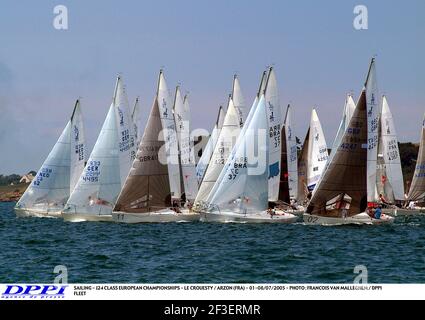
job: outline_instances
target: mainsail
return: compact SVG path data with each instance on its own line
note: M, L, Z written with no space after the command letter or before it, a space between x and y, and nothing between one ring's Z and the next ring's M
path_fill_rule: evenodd
M130 109L125 87L123 81L122 76L118 76L117 79L114 97L113 101L114 107L117 113L116 117L119 143L120 175L121 183L123 183L128 175L128 171L135 156L136 147L135 143L134 124L132 120L132 113Z
M378 193L383 194L387 201L394 202L394 200L403 201L404 199L404 186L398 142L393 117L388 104L386 97L383 95L380 128L380 136L378 150L377 165L377 189Z
M368 138L367 145L368 143L367 160L367 200L372 203L375 202L376 192L376 177L377 161L378 139L379 118L380 114L379 109L379 98L376 75L376 66L375 59L372 58L370 65L368 74L365 85L367 106L368 128Z
M226 166L226 171L217 190L209 203L212 210L227 211L244 214L257 213L266 210L268 206L268 152L267 148L268 140L268 125L265 102L264 96L261 96L251 120L247 126L241 133L241 143L238 144L232 157Z
M52 210L57 211L63 209L72 189L75 185L74 179L75 175L79 175L84 164L85 158L84 154L85 148L84 131L79 101L77 100L70 120L65 127L60 136L31 183L16 205L17 208L30 209L34 209L47 212Z
M262 75L262 76L258 92L255 98L251 108L248 115L238 136L235 144L230 155L229 156L226 163L221 172L209 194L205 201L206 203L210 203L212 198L214 197L223 179L225 179L225 175L235 156L236 151L238 150L241 143L244 143L245 139L245 133L250 124L253 117L255 113L260 97L264 94L266 79L267 81L267 70Z
M158 90L157 94L159 110L163 131L161 135L165 142L164 147L165 147L166 157L162 159L159 160L167 163L170 185L171 197L174 199L181 199L181 177L178 150L178 145L174 115L172 111L172 104L170 95L168 90L163 71L161 69L159 77Z
M364 211L367 206L367 178L368 130L368 121L366 95L365 89L361 94L356 108L339 146L334 156L330 161L328 168L325 172L317 189L314 193L307 209L307 213L322 216L339 216L339 209L346 209L347 216L351 216Z
M238 113L239 119L239 123L240 127L242 127L247 117L248 111L247 113L245 102L242 93L238 77L235 73L233 83L232 98L234 106Z
M233 103L231 96L229 98L227 110L222 129L218 138L214 151L212 155L203 180L200 186L195 202L198 203L205 202L209 194L217 180L232 150L240 131L240 123L238 113Z
M220 105L219 109L216 122L209 139L198 162L196 166L196 171L198 182L198 184L201 184L211 158L212 154L214 150L224 122L225 113L222 107Z
M110 215L119 193L129 170L129 166L131 161L132 141L132 128L126 95L122 82L122 78L118 77L112 102L96 142L85 167L79 178L75 188L71 194L65 207L64 211L68 213L75 213L101 215Z
M198 191L198 182L196 177L196 173L193 141L191 137L190 118L190 112L187 94L183 99L181 95L179 87L177 86L174 105L174 115L176 124L176 128L179 145L181 167L185 197L192 202L195 198Z
M408 200L412 201L416 201L425 202L425 113L422 125L421 137L419 150L414 174L412 182L410 188L408 196Z
M309 158L307 169L307 187L309 191L313 191L316 185L319 181L328 161L328 153L327 146L325 138L319 118L315 109L312 110L310 125L310 135L308 149L308 160Z
M86 150L85 133L83 123L83 118L80 104L80 100L78 99L75 104L74 110L71 119L71 136L70 140L71 146L71 151L70 186L70 193L74 190L80 176L83 171L86 164Z
M280 170L281 146L281 135L282 125L281 108L279 102L278 90L276 78L273 68L269 69L267 82L265 90L265 97L267 113L267 117L269 126L269 140L270 138L269 147L269 187L269 201L274 202L278 200L280 180L281 171Z
M334 141L332 147L331 153L328 162L332 158L339 146L346 129L347 129L353 113L354 113L355 107L356 107L355 103L351 94L349 94L346 99L344 107L343 114L337 133Z
M288 105L285 118L284 125L282 129L282 145L281 168L281 178L279 192L279 200L289 203L291 199L296 199L298 192L298 173L297 164L298 160L297 153L296 137L293 131L291 116L291 109L290 105Z

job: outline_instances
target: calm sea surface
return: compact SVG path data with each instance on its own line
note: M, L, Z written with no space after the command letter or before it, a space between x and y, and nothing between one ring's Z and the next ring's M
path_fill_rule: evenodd
M20 282L51 283L56 276L52 271L56 265L65 265L68 269L68 279L70 283L274 283L352 283L356 275L353 271L356 265L365 265L368 269L369 283L425 283L425 217L398 218L393 226L350 226L332 227L306 226L301 223L290 225L263 225L184 223L130 225L109 223L66 223L59 219L16 218L13 209L14 203L0 203L0 283Z

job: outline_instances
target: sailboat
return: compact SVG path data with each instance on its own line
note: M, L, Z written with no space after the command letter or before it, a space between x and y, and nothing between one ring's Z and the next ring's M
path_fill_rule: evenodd
M218 111L217 119L209 139L198 162L196 166L196 172L199 186L202 183L204 176L213 153L219 136L224 122L225 113L221 105Z
M397 209L397 215L425 214L425 113L424 115L422 126L421 137L417 160L412 182L410 186L408 195L407 196L407 207L402 209Z
M291 115L291 106L288 104L286 111L283 128L281 134L282 139L281 158L281 172L278 201L278 208L285 211L298 215L301 215L304 211L304 207L296 205L296 199L298 195L298 161L296 137L293 129Z
M243 99L241 96L239 84L235 85L235 82L238 82L238 78L234 75L233 82L233 87L232 94L229 95L227 111L224 120L223 125L214 150L209 163L203 180L199 188L195 201L194 209L199 212L207 205L209 196L216 182L219 177L239 135L243 122L246 117L244 113ZM233 101L234 96L240 104L237 108Z
M298 193L297 200L300 205L306 206L317 184L321 178L326 167L329 158L326 141L318 115L315 109L313 107L310 120L310 125L307 132L298 162Z
M404 186L400 155L396 131L392 114L390 110L386 96L382 96L382 105L380 121L380 132L378 149L377 162L376 200L376 202L380 203L384 206L383 213L396 215L398 210L396 205L394 204L403 202L405 198L404 193Z
M175 95L174 108L173 108L176 125L176 130L178 141L179 152L181 165L184 195L187 203L190 206L195 200L198 190L198 183L196 175L194 148L194 142L191 136L190 117L190 109L189 107L188 94L183 99L179 87L177 87Z
M20 216L55 217L60 217L61 213L70 194L74 188L77 180L83 169L85 164L85 137L81 109L79 100L77 100L71 117L53 148L46 159L32 182L18 202L15 208L16 214Z
M390 223L395 219L384 214L378 220L371 217L365 212L373 209L375 199L377 154L378 144L378 129L379 117L375 59L373 58L370 65L367 79L354 112L337 150L311 198L304 217L304 222L308 224L333 225L350 224L373 224Z
M114 221L122 223L140 223L151 222L194 221L199 220L199 215L187 209L181 210L179 206L181 199L181 176L178 152L178 144L175 121L172 109L171 100L165 80L164 74L161 69L159 76L157 91L147 124L134 161L129 174L120 193L112 215Z
M84 169L80 176L75 188L71 194L62 213L63 220L76 222L83 221L112 221L112 210L122 186L128 174L131 163L131 159L134 153L134 141L133 126L126 93L123 82L122 77L118 76L116 83L113 99L97 140Z
M294 222L298 217L284 212L278 214L269 209L269 190L268 186L269 176L269 126L264 95L261 96L254 108L252 117L250 121L246 123L242 130L240 137L225 167L221 179L217 181L218 185L211 199L208 203L208 209L203 211L201 215L201 221L251 223L287 223Z
M269 209L268 197L269 187L269 144L275 141L273 136L268 135L269 126L264 93L268 76L268 71L263 72L258 92L233 149L221 173L209 195L201 214L201 221L256 223L280 222L285 223L293 222L297 219L294 215L273 209Z

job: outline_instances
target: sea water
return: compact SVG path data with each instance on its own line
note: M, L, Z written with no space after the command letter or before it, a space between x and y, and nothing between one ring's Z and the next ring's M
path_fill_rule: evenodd
M276 224L253 225L245 224L184 223L141 224L135 225L91 222L73 223L51 218L17 218L13 210L14 203L0 203L0 283L51 283L57 275L53 272L56 265L64 265L68 272L68 282L73 283L352 283L357 275L353 272L356 266L364 265L367 269L369 283L425 283L425 217L397 218L393 225L375 226L344 226L336 227L306 226L302 222L290 225Z

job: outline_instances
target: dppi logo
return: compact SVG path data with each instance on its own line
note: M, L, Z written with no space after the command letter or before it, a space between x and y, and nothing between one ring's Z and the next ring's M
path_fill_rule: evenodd
M79 130L77 126L74 126L74 138L77 143L79 140Z
M38 298L45 299L60 299L65 297L65 290L69 285L7 285L6 290L2 294L1 298L8 299L15 299L17 298L22 299L29 298L34 299Z
M124 124L124 116L122 111L118 106L118 111L120 119L120 126L123 126Z

